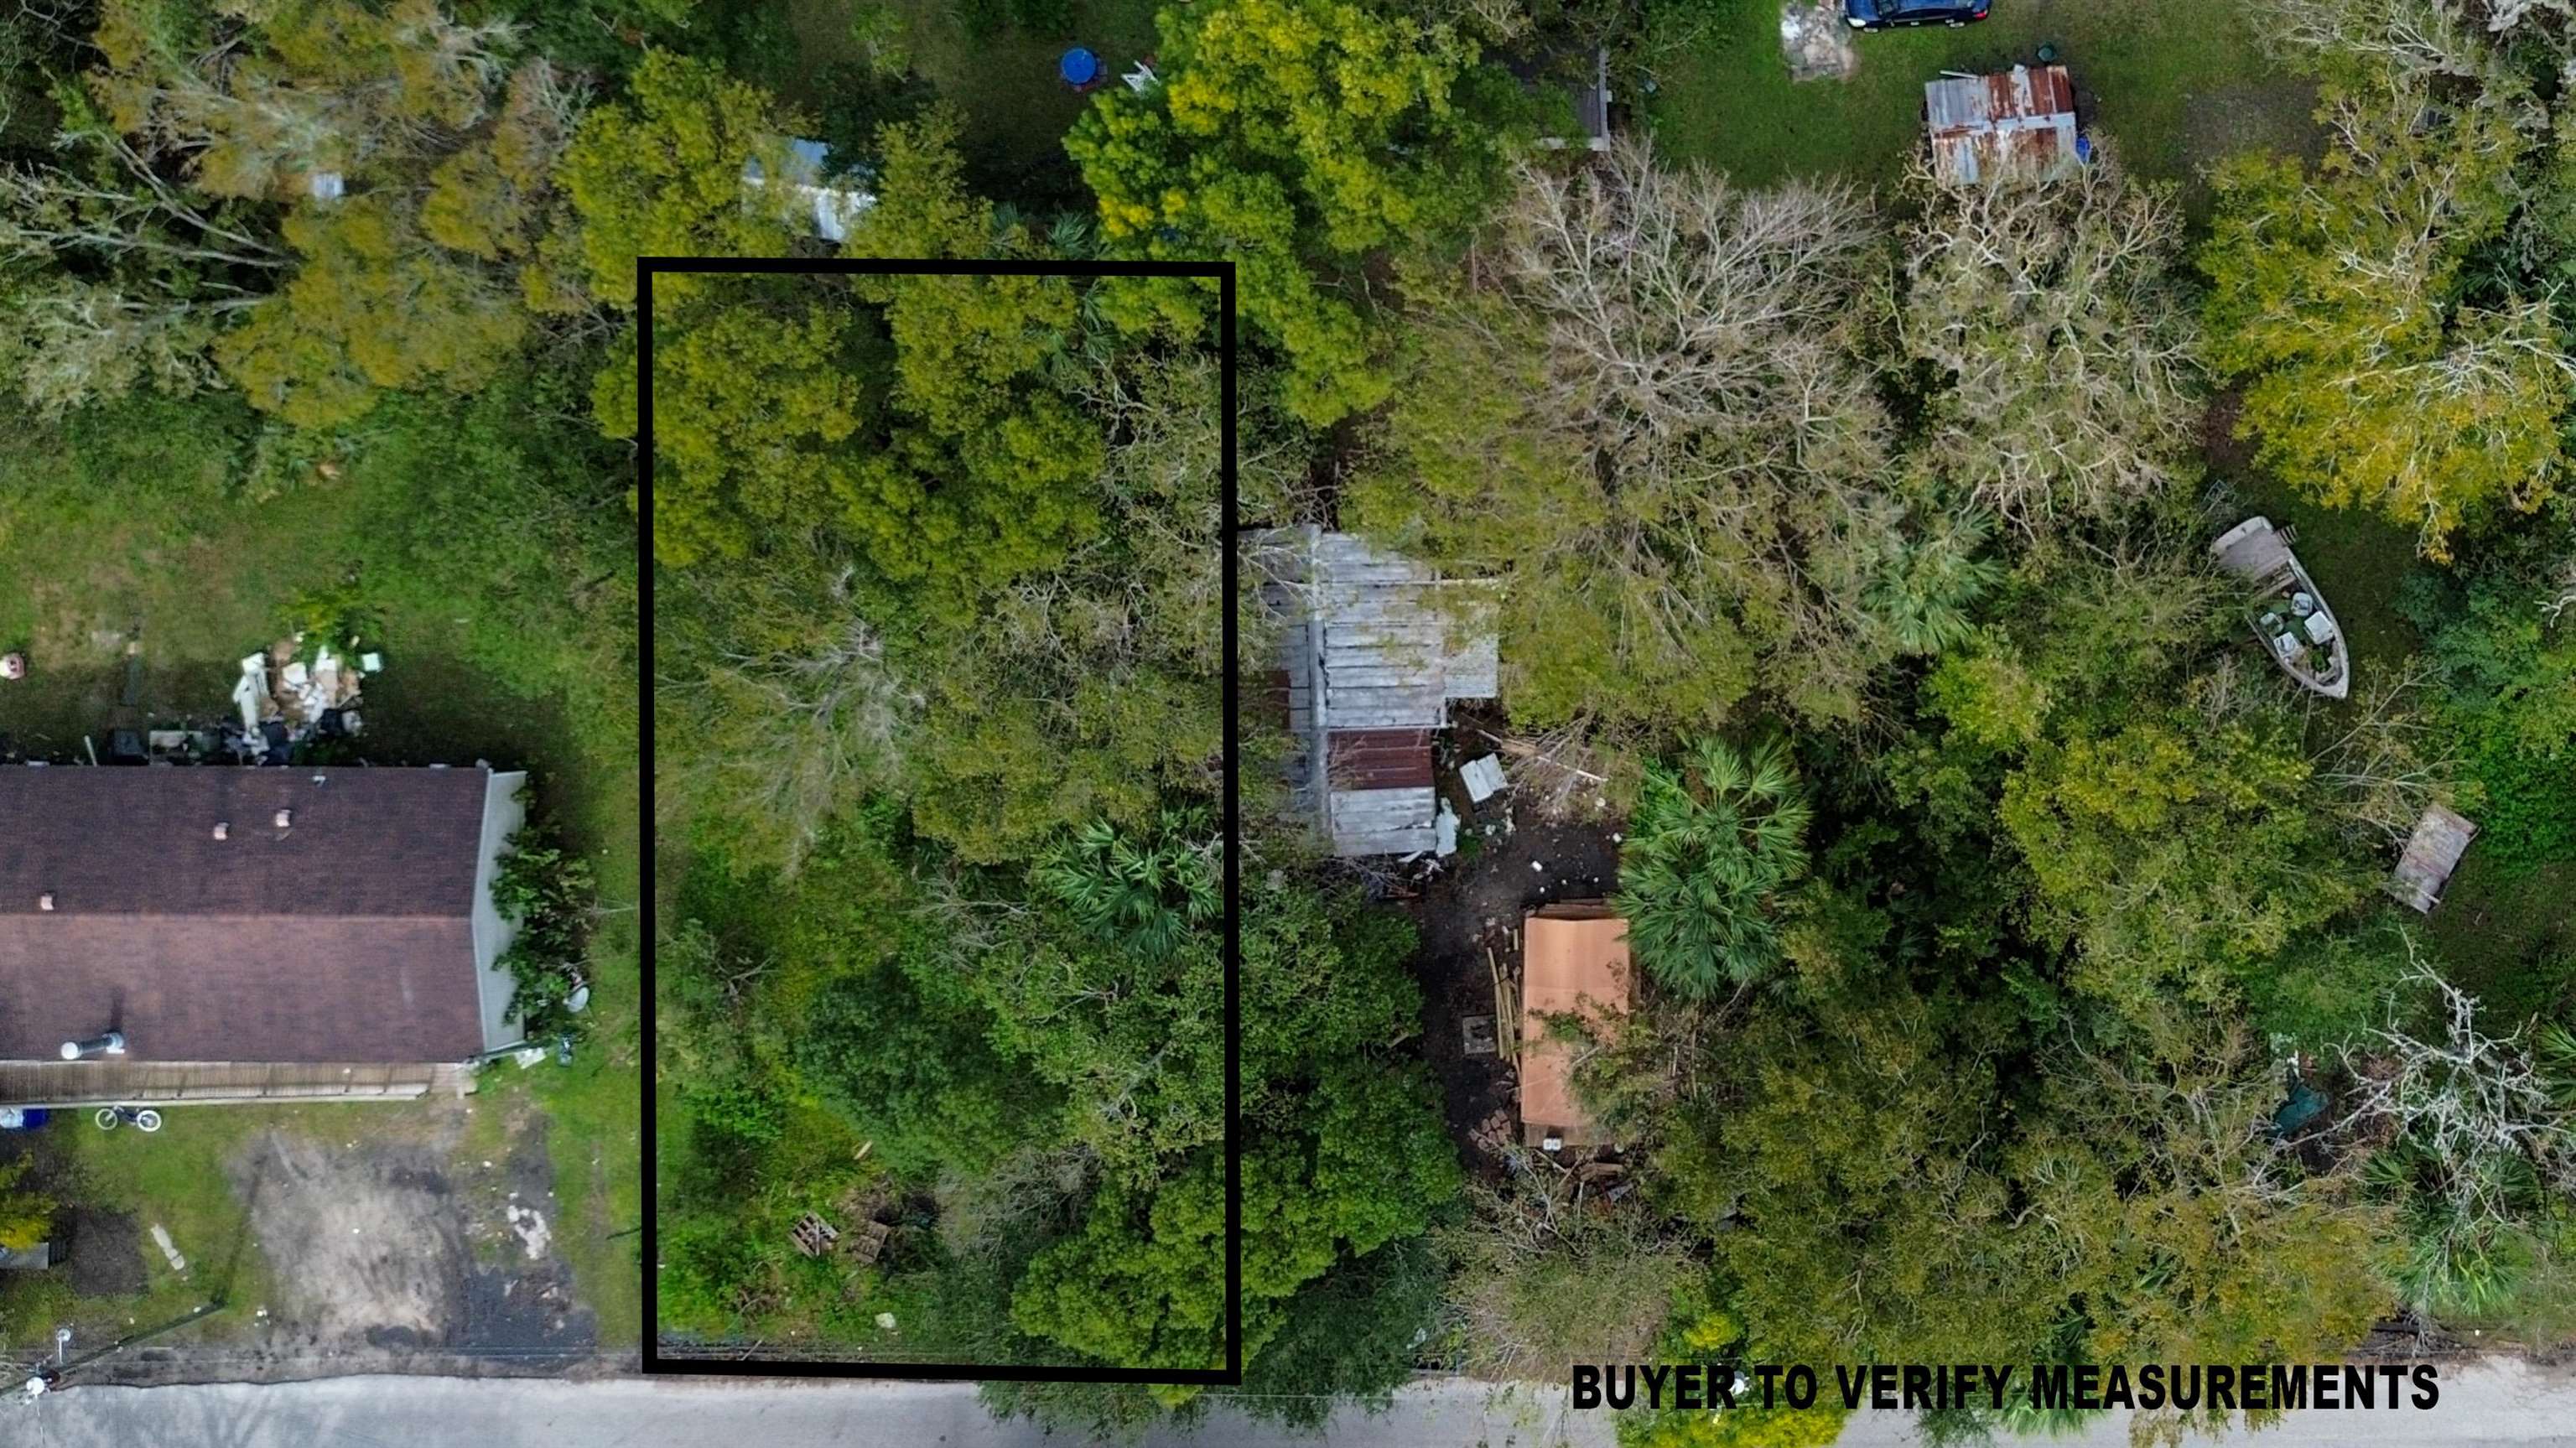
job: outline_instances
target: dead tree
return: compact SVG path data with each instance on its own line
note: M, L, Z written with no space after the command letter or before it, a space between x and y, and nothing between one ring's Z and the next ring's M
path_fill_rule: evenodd
M2419 1040L2396 1019L2372 1032L2366 1046L2344 1049L2343 1060L2359 1082L2351 1094L2350 1119L2358 1125L2386 1119L2438 1164L2445 1201L2463 1223L2500 1223L2514 1219L2514 1206L2501 1195L2502 1174L2486 1168L2498 1157L2521 1157L2561 1191L2576 1191L2576 1130L2516 1033L2491 1037L2477 1026L2477 1001L2425 963L2413 935L2404 935L2410 965L2402 980L2433 989L2442 1003L2447 1029L2440 1040Z

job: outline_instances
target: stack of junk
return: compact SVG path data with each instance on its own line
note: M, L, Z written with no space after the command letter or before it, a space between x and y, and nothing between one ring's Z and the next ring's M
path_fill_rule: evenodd
M327 645L318 646L307 659L302 633L243 659L232 696L239 715L239 728L226 727L226 744L237 754L264 764L285 765L293 747L316 738L354 737L363 724L358 711L362 676L382 671L383 657L374 651L360 654L354 666Z

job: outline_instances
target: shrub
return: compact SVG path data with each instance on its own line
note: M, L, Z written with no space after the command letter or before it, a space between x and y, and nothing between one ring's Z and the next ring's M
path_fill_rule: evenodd
M517 923L518 935L499 963L516 981L509 1011L522 1022L526 1038L582 1033L585 1019L570 1006L573 993L587 984L587 947L594 920L596 888L589 862L565 848L552 825L532 816L516 836L496 875L492 891L498 912Z

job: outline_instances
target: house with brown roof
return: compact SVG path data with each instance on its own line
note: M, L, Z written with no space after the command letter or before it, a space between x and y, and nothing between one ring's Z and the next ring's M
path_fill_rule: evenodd
M1405 855L1435 849L1440 834L1432 739L1448 726L1451 701L1493 699L1498 693L1498 642L1487 582L1441 579L1430 566L1372 546L1358 537L1308 526L1262 531L1249 540L1262 601L1279 625L1279 654L1271 682L1299 751L1289 764L1294 795L1319 823L1337 856Z
M182 1103L294 1098L397 1098L462 1087L471 1057L518 1043L510 977L498 965L514 931L493 904L493 880L508 838L523 820L523 774L481 768L96 768L0 766L0 1104Z
M1577 1101L1571 1081L1580 1047L1552 1028L1552 1018L1572 1016L1603 1037L1613 1034L1629 1009L1633 991L1633 966L1627 940L1628 922L1602 900L1572 900L1530 909L1524 914L1521 1042L1518 1062L1520 1109L1525 1143L1548 1150L1605 1145L1604 1134Z

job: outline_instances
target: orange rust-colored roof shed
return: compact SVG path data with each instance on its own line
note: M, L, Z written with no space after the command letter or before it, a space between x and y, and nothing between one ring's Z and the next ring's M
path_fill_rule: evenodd
M1519 1084L1524 1140L1535 1145L1554 1135L1569 1147L1600 1144L1599 1127L1584 1114L1573 1095L1570 1082L1576 1045L1550 1036L1548 1016L1580 1014L1604 1034L1615 1030L1632 999L1633 970L1627 939L1627 922L1600 900L1563 902L1527 911L1524 918L1524 957Z

